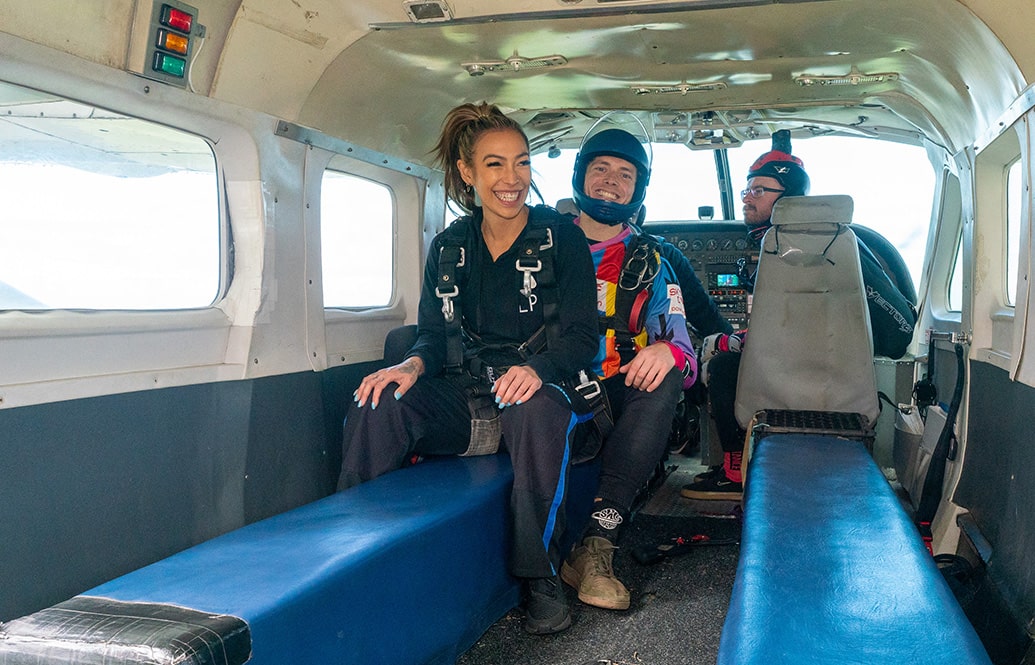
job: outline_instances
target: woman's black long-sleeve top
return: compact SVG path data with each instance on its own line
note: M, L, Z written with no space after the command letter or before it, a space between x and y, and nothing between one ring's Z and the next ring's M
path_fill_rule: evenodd
M464 331L489 346L519 346L544 325L542 289L537 288L529 298L521 294L523 275L516 267L521 240L534 227L549 226L553 239L553 252L559 332L552 344L526 361L544 383L567 379L590 365L598 347L596 282L587 240L580 229L548 206L530 208L528 224L514 244L493 262L481 234L482 212L456 220L453 224L467 224L464 277L458 274L459 303ZM446 361L446 325L442 309L443 302L435 293L439 277L439 255L444 242L445 231L434 238L425 268L423 286L418 312L418 339L406 356L419 356L424 362L426 375L434 375L442 371ZM506 349L488 351L481 359L492 365L520 364L520 359Z

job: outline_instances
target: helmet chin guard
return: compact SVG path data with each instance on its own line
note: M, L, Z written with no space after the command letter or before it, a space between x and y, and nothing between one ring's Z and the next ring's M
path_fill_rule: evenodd
M630 133L622 129L609 128L586 138L576 158L572 182L574 201L580 210L599 222L610 225L616 225L627 221L637 214L645 198L647 185L650 178L650 161L642 143ZM635 166L637 173L636 182L631 200L625 204L593 198L584 191L585 176L590 163L598 156L611 156L626 160Z
M580 210L597 221L610 226L614 226L630 220L637 212L640 207L630 204L624 204L592 198L576 190L573 194L576 204Z

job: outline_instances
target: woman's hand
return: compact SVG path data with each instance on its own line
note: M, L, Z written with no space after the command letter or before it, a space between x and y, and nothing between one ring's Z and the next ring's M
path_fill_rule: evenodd
M517 365L509 368L507 372L494 383L492 391L496 396L496 402L501 408L526 402L542 387L543 383L531 366Z
M390 384L395 383L397 387L394 392L394 399L400 399L424 372L424 364L422 359L416 356L412 356L400 363L377 371L365 377L358 388L354 393L354 400L360 408L369 400L372 409L376 409L381 397L382 391Z

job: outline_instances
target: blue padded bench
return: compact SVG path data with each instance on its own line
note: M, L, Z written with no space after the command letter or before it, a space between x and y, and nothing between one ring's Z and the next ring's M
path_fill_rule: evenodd
M756 444L748 470L741 552L731 602L721 635L718 665L838 664L989 665L990 659L893 491L861 442L837 437L802 434L780 434L767 436Z
M103 584L65 602L0 626L0 663L148 664L153 663L286 665L291 663L450 664L519 600L519 584L507 573L509 494L513 476L507 455L429 460L293 510L241 528Z

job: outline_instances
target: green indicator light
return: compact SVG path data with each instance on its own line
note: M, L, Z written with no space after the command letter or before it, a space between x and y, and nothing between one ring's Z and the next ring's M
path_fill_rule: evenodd
M185 71L186 60L161 53L156 53L154 58L153 69L178 78L183 78Z

